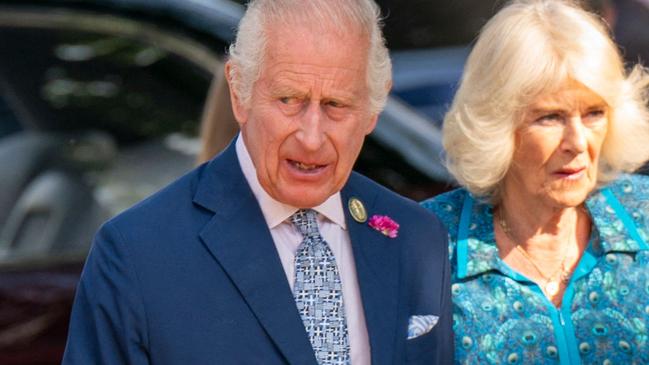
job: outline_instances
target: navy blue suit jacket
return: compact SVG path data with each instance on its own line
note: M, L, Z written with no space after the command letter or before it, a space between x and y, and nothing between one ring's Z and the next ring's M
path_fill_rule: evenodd
M106 223L98 232L81 277L76 296L63 364L193 364L317 364L272 239L259 206L242 173L233 144L219 156L196 169L161 191ZM351 240L369 336L373 364L452 364L453 341L446 231L435 217L415 203L399 196L354 172L341 193L344 207L351 196L364 202L369 216L376 214L388 215L401 225L398 238L389 238L365 224L357 223L346 211L346 220ZM437 314L441 318L431 332L411 340L406 340L409 316Z

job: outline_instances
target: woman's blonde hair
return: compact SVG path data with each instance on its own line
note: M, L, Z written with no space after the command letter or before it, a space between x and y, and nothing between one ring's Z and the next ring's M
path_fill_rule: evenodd
M641 166L649 157L649 112L647 108L647 91L649 76L646 69L638 64L626 73L619 50L609 34L609 30L599 17L585 10L577 3L559 0L516 0L501 9L484 27L467 61L461 83L451 107L444 120L443 141L447 154L447 166L458 182L475 195L496 202L499 198L499 187L511 164L515 146L515 132L520 122L522 110L541 94L556 91L569 80L578 81L603 98L610 108L610 123L601 154L598 179L600 183L608 181L621 172L630 172Z

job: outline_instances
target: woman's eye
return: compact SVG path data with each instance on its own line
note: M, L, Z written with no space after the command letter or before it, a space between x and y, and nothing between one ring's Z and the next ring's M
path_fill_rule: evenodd
M603 109L596 109L594 110L588 111L587 116L587 117L594 118L598 118L604 116L605 112Z
M543 115L537 119L536 120L537 123L545 124L550 123L554 123L559 122L562 120L562 116L558 113L551 113Z
M588 111L584 117L582 117L583 123L589 126L597 126L601 125L607 121L606 116L606 109L594 109L589 111Z

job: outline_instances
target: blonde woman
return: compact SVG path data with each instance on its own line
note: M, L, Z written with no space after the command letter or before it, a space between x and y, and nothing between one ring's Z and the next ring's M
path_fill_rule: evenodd
M444 139L449 169L463 187L422 203L444 221L450 235L456 362L468 364L649 364L649 178L630 174L649 158L649 116L646 100L649 75L640 65L625 71L619 52L600 19L572 2L554 0L513 1L498 12L483 29L468 60L460 87L444 123Z

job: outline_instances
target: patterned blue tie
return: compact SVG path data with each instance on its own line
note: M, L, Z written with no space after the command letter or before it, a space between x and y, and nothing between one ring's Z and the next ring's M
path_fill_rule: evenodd
M292 222L303 237L303 241L298 248L295 259L295 274L294 297L306 330L309 335L311 344L317 359L320 365L350 365L350 350L347 327L344 310L341 281L334 255L328 245L319 232L316 218L317 214L314 210L302 210L297 211L291 218Z

